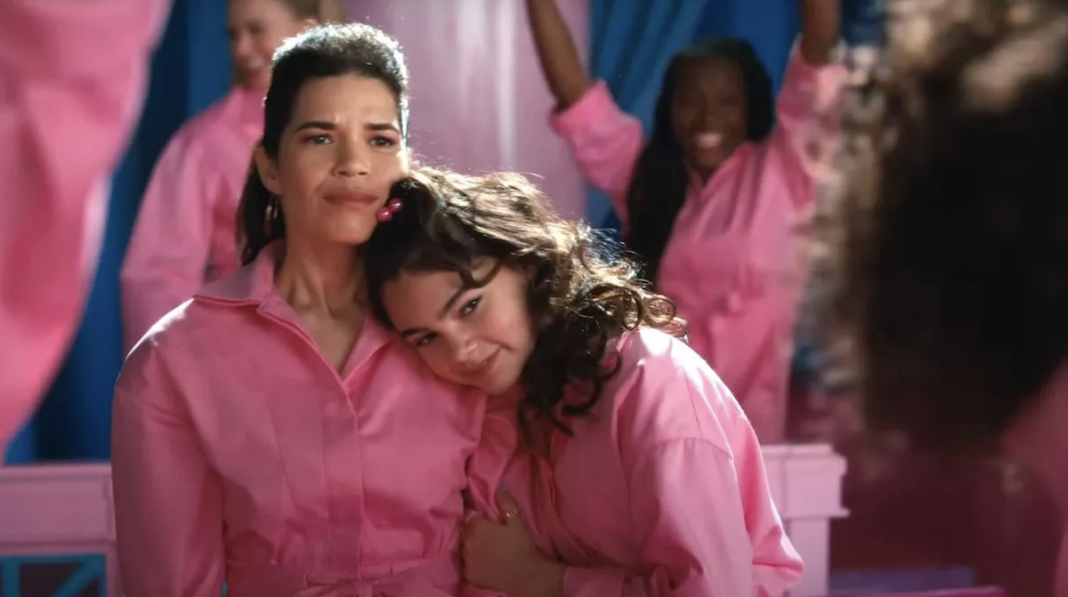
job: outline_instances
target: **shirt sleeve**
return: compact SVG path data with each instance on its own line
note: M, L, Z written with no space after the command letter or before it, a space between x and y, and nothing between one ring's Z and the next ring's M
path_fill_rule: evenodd
M628 474L633 531L644 547L639 570L569 568L564 576L566 597L618 596L623 597L780 597L800 580L804 566L785 533L771 496L756 436L732 394L706 363L683 343L659 333L641 332L633 335L622 359L627 372L620 384L621 393L613 397L621 461Z
M113 413L112 465L118 556L122 585L126 597L213 597L221 594L224 578L223 516L221 482L209 464L173 378L150 341L145 341L131 354L117 383Z
M202 287L209 257L213 225L210 172L196 138L197 129L187 124L170 141L155 167L142 202L121 273L125 348L129 350L158 320L190 298Z
M633 481L631 497L634 523L645 538L642 560L648 567L640 571L569 568L565 574L565 596L570 597L638 596L649 597L732 597L752 595L754 579L751 548L744 522L745 516L730 456L714 445L697 438L670 442L657 447L641 460L631 472Z
M0 5L0 157L0 174L4 195L0 202L0 256L0 325L5 337L0 342L0 357L6 368L0 383L0 449L29 415L50 381L73 337L95 268L105 222L107 177L117 161L140 112L152 50L171 2L161 0L1 0Z
M642 125L638 119L620 109L612 97L607 85L602 81L598 81L576 102L567 108L553 114L551 123L555 131L567 141L582 173L589 183L609 196L624 228L627 228L626 196L634 169L645 143Z
M776 104L776 125L768 141L770 150L778 155L787 175L791 199L796 209L807 210L813 206L816 195L815 177L822 164L829 163L830 158L823 149L833 147L840 110L841 93L844 88L847 72L842 60L835 60L818 67L807 64L800 51L799 44L795 43L791 51L782 86Z
M467 488L469 504L473 510L486 517L495 519L498 515L495 499L495 494L500 488L505 471L511 462L518 443L518 431L516 423L516 402L499 397L491 397L486 400L487 404L479 443L475 451L468 460L467 471L468 483Z

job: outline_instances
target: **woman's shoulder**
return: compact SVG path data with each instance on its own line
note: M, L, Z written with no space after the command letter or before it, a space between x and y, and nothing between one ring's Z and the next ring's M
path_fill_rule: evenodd
M651 328L641 328L623 333L616 341L613 353L619 358L620 372L630 369L643 372L676 371L683 369L708 367L706 362L681 339L662 330ZM708 372L714 374L709 367Z
M738 403L708 363L679 338L655 329L641 329L622 334L615 348L618 368L606 387L609 408L620 434L631 436L633 442L651 444L680 439L702 439L727 448L725 429L736 425L744 416Z
M228 135L233 126L232 122L235 118L233 114L235 99L232 93L217 100L184 122L172 136L167 147L185 153L194 152L210 154L215 146L217 138L222 134Z
M172 360L190 352L198 339L206 335L210 335L226 317L226 312L220 313L192 297L173 309L156 322L134 346L128 355L126 361L128 367L132 363L160 360Z
M260 279L255 263L240 268L233 274L207 284L192 297L170 311L152 326L130 352L127 361L152 358L172 361L197 358L198 347L215 347L232 344L247 336L249 326L254 324L255 308L261 304L270 281Z

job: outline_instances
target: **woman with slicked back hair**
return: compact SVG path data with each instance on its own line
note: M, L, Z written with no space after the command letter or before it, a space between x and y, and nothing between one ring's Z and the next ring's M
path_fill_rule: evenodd
M155 325L130 354L117 384L113 420L113 471L118 549L124 592L129 597L219 596L225 581L229 597L280 597L334 595L430 597L460 594L457 539L465 508L462 491L485 496L491 464L472 457L482 432L485 397L437 381L415 354L369 317L360 246L369 238L392 185L409 172L408 75L399 44L371 26L334 24L316 27L286 42L276 54L264 108L264 126L242 197L239 216L244 232L243 267L231 276L210 284Z

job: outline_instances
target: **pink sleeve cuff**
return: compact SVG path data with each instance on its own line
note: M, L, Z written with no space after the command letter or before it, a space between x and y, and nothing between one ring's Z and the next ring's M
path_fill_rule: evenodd
M587 568L569 567L565 570L564 579L564 588L563 593L564 597L612 597L620 595L627 578L627 572L621 569L603 568Z
M778 112L789 111L791 116L804 116L796 112L805 112L813 115L830 109L845 82L847 71L841 58L842 48L835 49L835 58L823 65L813 65L806 62L800 50L800 42L796 40L791 50L779 99Z
M591 123L607 114L614 114L620 111L604 81L598 80L573 104L565 109L553 112L550 118L550 123L553 129L562 137L569 138L588 128Z

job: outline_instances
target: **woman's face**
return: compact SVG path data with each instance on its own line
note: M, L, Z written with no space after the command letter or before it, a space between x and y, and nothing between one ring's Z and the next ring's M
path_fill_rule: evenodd
M307 80L299 91L290 121L282 132L277 159L272 159L258 146L255 156L263 184L280 199L286 223L286 234L291 240L303 236L314 242L328 241L349 245L360 245L369 238L376 224L376 210L386 202L391 185L409 173L409 155L401 134L396 97L382 81L354 74Z
M445 271L429 272L406 272L384 286L382 300L391 321L435 374L454 383L477 388L490 395L502 394L520 382L523 369L534 348L535 337L527 301L528 277L521 271L491 259L478 261L472 275L476 281L492 275L488 283L478 288L466 288L459 274Z
M315 24L315 20L298 18L286 4L284 0L230 0L228 7L228 27L231 55L239 84L245 87L266 91L270 82L273 54L285 39L297 35L305 28Z
M682 65L674 92L672 108L673 130L689 166L703 176L707 176L717 169L747 137L747 97L742 69L735 63L727 58L710 57L689 60Z

